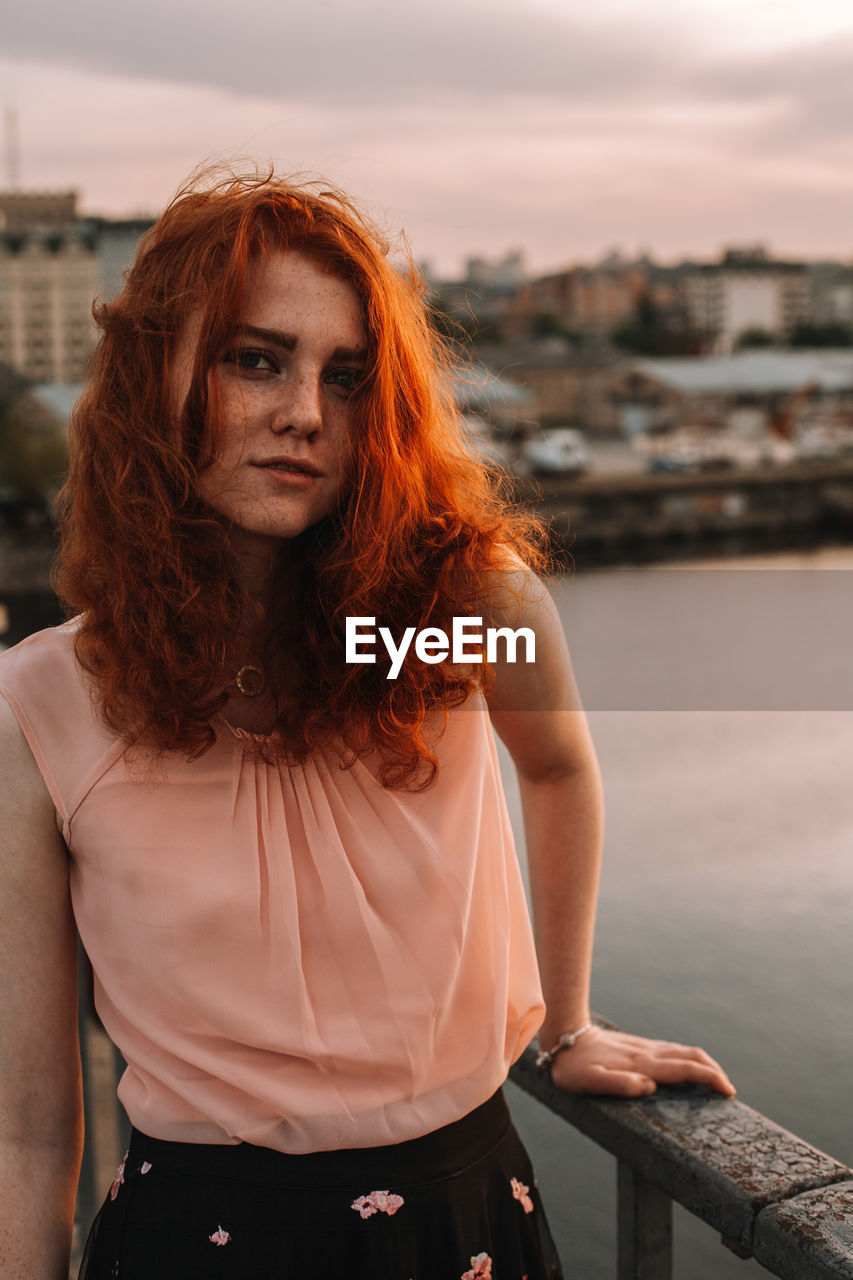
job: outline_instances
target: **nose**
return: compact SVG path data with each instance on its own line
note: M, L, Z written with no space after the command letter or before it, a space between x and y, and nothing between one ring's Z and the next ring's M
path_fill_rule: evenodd
M323 429L323 410L320 381L317 376L306 373L296 377L284 387L271 424L273 432L278 435L292 433L301 437L310 437Z

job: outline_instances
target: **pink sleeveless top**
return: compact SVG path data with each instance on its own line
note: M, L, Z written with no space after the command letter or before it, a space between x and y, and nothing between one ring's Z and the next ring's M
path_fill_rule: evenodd
M152 776L128 766L121 741L99 723L73 654L74 623L37 633L0 656L0 690L15 711L63 824L71 861L71 894L79 932L94 968L96 1005L107 1031L128 1062L118 1093L135 1127L156 1138L207 1143L250 1142L293 1153L401 1142L458 1119L491 1096L541 1023L544 1009L527 908L512 839L489 718L483 703L454 711L437 748L441 772L435 786L420 794L385 790L361 761L344 771L334 755L317 755L301 766L270 765L251 749L250 736L219 722L216 746L195 762L167 754Z

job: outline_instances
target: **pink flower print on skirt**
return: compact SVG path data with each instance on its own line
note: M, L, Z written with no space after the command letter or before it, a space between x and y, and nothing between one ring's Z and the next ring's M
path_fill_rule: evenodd
M120 1186L124 1183L125 1164L129 1155L129 1151L127 1151L118 1167L113 1181L110 1188L109 1194L110 1200L114 1201L117 1197Z
M210 1241L218 1246L224 1246L230 1241L230 1234L222 1228L220 1223L216 1232L215 1232L208 1237Z
M492 1274L492 1260L487 1253L482 1252L477 1255L471 1257L471 1269L462 1275L461 1280L491 1280Z
M533 1202L529 1195L529 1187L513 1176L511 1180L512 1193L515 1199L519 1201L526 1214L533 1212L534 1206Z
M145 1160L140 1167L140 1173L143 1175L147 1174L151 1170L152 1166L151 1163Z
M366 1219L378 1212L382 1212L392 1217L404 1203L403 1197L391 1193L387 1190L378 1190L361 1196L351 1203L351 1208L360 1213L361 1219Z

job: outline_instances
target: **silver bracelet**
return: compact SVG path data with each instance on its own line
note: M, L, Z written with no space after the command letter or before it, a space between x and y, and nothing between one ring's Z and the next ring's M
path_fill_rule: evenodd
M574 1031L561 1034L556 1043L550 1050L541 1050L536 1059L536 1066L541 1068L551 1065L556 1057L561 1051L572 1048L583 1035L594 1027L592 1022L586 1022Z

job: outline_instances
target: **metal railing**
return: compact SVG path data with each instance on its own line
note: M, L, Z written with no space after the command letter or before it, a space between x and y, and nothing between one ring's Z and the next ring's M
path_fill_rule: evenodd
M633 1100L571 1095L558 1088L535 1064L536 1050L531 1046L510 1071L515 1084L614 1156L617 1161L617 1280L672 1280L672 1202L676 1202L720 1233L723 1243L742 1259L752 1257L769 1272L786 1280L853 1280L853 1171L737 1100L685 1088L664 1087L651 1097ZM115 1084L124 1063L93 1020L86 997L87 987L81 984L81 1036L86 1114L86 1146L78 1196L78 1222L86 1231L126 1145L127 1120L115 1097Z
M514 1083L617 1158L617 1280L672 1280L672 1204L673 1200L712 1227L739 1258L754 1258L767 1271L786 1280L853 1280L853 1171L739 1101L686 1088L665 1087L653 1096L636 1100L584 1097L566 1093L535 1065L536 1051L530 1047L509 1072Z

